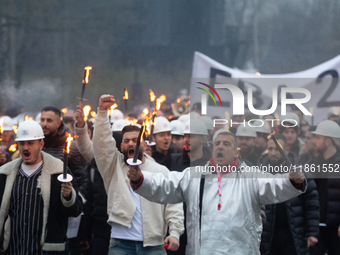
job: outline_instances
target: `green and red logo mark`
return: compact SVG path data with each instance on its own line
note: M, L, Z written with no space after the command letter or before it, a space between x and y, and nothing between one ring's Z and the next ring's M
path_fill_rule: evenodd
M196 82L198 83L205 86L210 89L210 90L214 92L214 93L218 98L221 105L222 106L223 106L222 103L221 99L219 95L215 89L211 86L207 84L200 82ZM214 97L211 93L211 92L206 89L199 87L197 87L197 88L202 90L208 94L209 94L211 98L212 98L215 104L216 107L217 105L216 101Z

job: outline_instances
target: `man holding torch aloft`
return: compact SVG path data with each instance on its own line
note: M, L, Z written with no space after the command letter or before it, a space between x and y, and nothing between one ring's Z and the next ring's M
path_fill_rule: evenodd
M151 201L161 203L171 203L186 202L187 208L186 225L188 236L187 254L203 255L214 254L259 254L259 248L262 229L261 210L261 204L279 203L297 196L306 190L306 181L303 173L299 171L287 173L279 177L258 171L257 167L249 168L237 158L237 139L232 133L221 128L213 135L213 156L206 166L188 168L181 172L170 172L167 176L143 171L138 167L130 167L127 174L133 185L135 192Z
M102 95L100 98L98 112L95 119L95 124L93 136L93 150L98 169L103 178L105 187L108 197L108 211L109 217L108 222L111 226L111 237L109 250L109 254L124 254L128 255L139 254L166 254L165 249L163 247L164 243L169 244L167 249L172 250L177 250L179 246L179 237L184 232L183 219L183 207L181 203L173 204L161 204L152 203L141 197L133 192L126 174L129 168L127 160L134 157L140 128L136 126L127 126L122 129L122 136L121 153L116 147L116 142L112 136L109 124L109 119L107 115L107 111L115 102L113 95ZM168 174L169 170L153 161L146 158L143 153L146 146L146 141L142 140L138 155L138 159L142 162L141 168L147 172L156 173ZM168 226L170 235L164 239ZM138 254L136 250L141 251Z
M0 231L1 235L0 240L0 251L9 254L63 254L66 248L68 217L77 217L81 212L81 202L76 191L73 187L74 183L70 182L60 183L57 178L63 171L63 162L42 151L44 144L43 140L44 136L43 131L39 124L32 120L29 120L22 123L18 129L16 141L18 141L21 157L7 164L0 168Z

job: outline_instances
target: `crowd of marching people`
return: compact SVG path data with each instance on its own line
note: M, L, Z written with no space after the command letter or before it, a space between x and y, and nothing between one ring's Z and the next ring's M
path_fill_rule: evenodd
M1 139L0 160L0 254L142 254L202 254L229 254L340 255L340 178L329 177L326 172L340 172L340 116L333 113L314 126L304 120L301 110L293 108L284 118L287 123L283 126L272 120L256 128L249 125L248 121L277 119L274 115L257 116L247 113L243 116L231 116L236 124L231 126L214 121L222 116L202 116L200 103L193 104L189 113L176 113L148 110L147 114L141 111L137 116L129 116L118 109L112 109L116 99L111 95L101 95L97 112L89 118L80 103L76 109L65 112L53 106L46 106L30 120L24 120L24 112L17 116L2 116L0 120ZM218 169L218 166L232 167L238 171L208 173L204 170L206 166ZM61 182L58 176L66 172L73 178ZM311 169L323 169L325 174L321 176L314 176ZM246 167L255 166L258 172L241 172ZM73 137L69 150L65 150L69 136ZM286 166L290 172L273 171Z

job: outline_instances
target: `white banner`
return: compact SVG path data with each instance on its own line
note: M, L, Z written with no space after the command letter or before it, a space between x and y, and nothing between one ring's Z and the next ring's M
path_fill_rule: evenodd
M230 68L221 64L199 52L195 52L193 66L191 88L190 86L191 105L201 101L202 95L206 93L201 89L203 88L211 92L217 104L212 100L208 100L207 111L207 115L211 117L216 116L224 118L225 111L230 112L230 118L233 114L233 98L231 92L227 89L223 89L216 88L217 93L197 82L209 83L214 89L216 84L223 83L222 78L231 77L227 81L233 80L233 83L228 83L238 86L243 92L245 105L247 102L247 89L252 88L253 96L254 108L266 110L272 107L273 91L278 90L278 105L275 112L281 115L281 89L286 86L289 92L290 88L303 88L310 92L311 98L303 105L307 110L314 107L314 125L327 118L332 108L340 106L340 88L339 84L340 62L340 55L326 62L312 68L300 72L284 74L266 75L264 74L258 75L247 73L237 69ZM306 97L300 93L296 93L291 89L291 93L286 93L287 98L297 99ZM304 116L305 120L311 123L311 116ZM211 83L212 79L217 79L215 85ZM221 103L217 95L220 95ZM291 109L287 107L287 113Z

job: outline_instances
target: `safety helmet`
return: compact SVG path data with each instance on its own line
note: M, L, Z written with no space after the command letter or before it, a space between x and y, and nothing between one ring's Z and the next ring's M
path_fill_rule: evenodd
M174 120L170 122L170 125L172 129L171 134L174 135L178 135L183 136L183 128L184 124L180 121L178 120Z
M262 120L260 119L253 122L254 127L256 125L255 131L258 133L269 134L271 133L271 129L269 124L266 120ZM258 127L259 123L264 124L261 126L259 126Z
M191 134L204 135L204 136L208 135L207 127L206 126L204 122L200 119L190 119L189 122L188 120L184 126L183 131L184 134Z
M154 130L153 134L157 134L158 133L172 131L172 129L170 125L170 122L164 117L158 117L156 118L155 119Z
M297 122L297 127L300 127L300 121L299 117L296 113L290 112L285 115L281 115L281 121L284 120L285 120L285 122L291 123L295 125ZM291 120L295 120L296 122L296 123L293 121Z
M188 114L184 114L186 115L182 115L177 119L183 123L183 125L190 119L190 115Z
M237 130L235 136L236 134L236 137L240 136L245 137L252 137L256 138L257 137L256 133L256 129L255 127L251 127L246 124L245 126L241 125L238 126Z
M2 118L1 116L2 122L2 130L5 131L12 131L13 129L13 123L12 119L8 116L3 116ZM0 122L1 124L1 120Z
M119 109L115 109L111 112L111 116L110 121L111 119L111 124L112 124L116 121L120 119L124 119L124 115Z
M116 120L113 124L112 127L112 131L118 132L123 130L121 129L125 128L124 127L129 125L129 122L124 119L118 119L120 120Z
M200 118L206 125L207 129L213 131L214 129L213 122L212 118L206 115L202 116L200 116Z
M40 125L35 121L31 120L26 120L28 121L24 121L18 128L17 133L17 139L16 137L15 141L27 141L34 140L43 139L44 137L43 131Z
M340 132L340 128L338 124L336 122L329 120L324 120L318 124L316 130L310 133L320 135L332 138L336 145L339 145Z
M35 118L35 121L38 123L40 123L41 117L41 111L40 114L39 112Z

